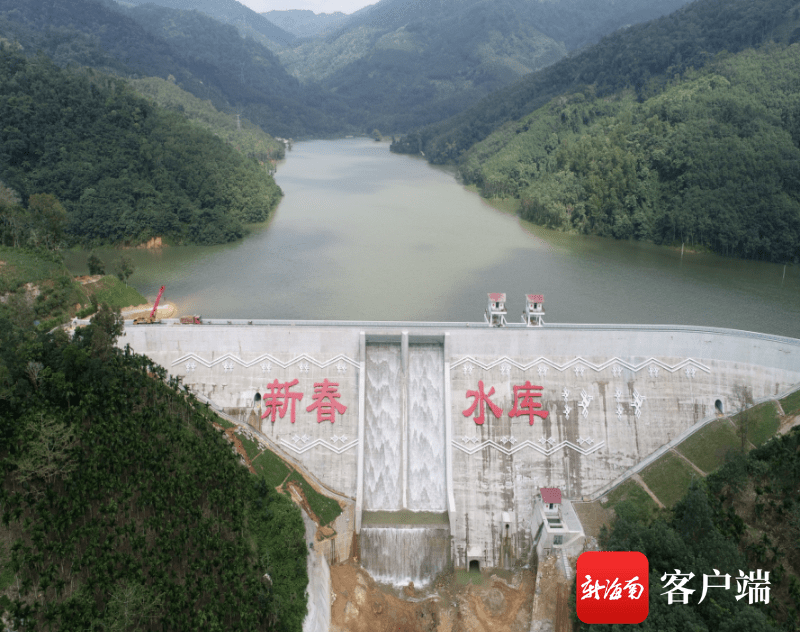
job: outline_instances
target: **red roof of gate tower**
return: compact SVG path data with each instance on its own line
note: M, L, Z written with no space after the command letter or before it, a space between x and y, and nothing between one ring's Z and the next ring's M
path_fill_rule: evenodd
M540 488L540 492L544 503L556 503L560 504L562 501L562 494L560 489L556 488Z

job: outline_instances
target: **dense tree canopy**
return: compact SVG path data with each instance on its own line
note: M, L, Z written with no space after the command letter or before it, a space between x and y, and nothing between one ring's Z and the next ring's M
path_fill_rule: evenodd
M289 137L340 134L353 131L346 123L339 101L331 94L323 95L313 87L304 88L282 68L274 54L260 43L241 37L235 28L195 11L182 11L149 5L127 9L111 0L0 0L0 41L18 42L26 54L45 53L60 66L75 64L113 72L124 77L156 76L166 80L172 74L181 87L202 99L210 99L219 110L243 112L269 134Z
M459 169L465 181L479 185L484 196L518 197L522 218L554 228L615 237L704 246L722 254L782 262L794 261L800 254L800 180L798 176L800 130L796 116L800 94L795 78L800 70L800 45L776 46L715 58L701 71L687 71L651 97L640 102L629 90L600 98L590 92L562 96L517 122L509 123L466 153Z
M6 48L0 51L0 166L0 178L24 200L39 194L53 195L67 211L66 233L72 240L84 243L132 243L160 235L179 242L216 243L234 240L245 234L244 224L265 220L282 195L274 181L254 159L247 159L213 135L187 122L182 115L163 111L135 95L123 81L89 71L83 75L61 70L41 55L31 61Z
M11 597L0 600L0 611L8 611L19 628L60 630L300 630L306 613L306 547L301 514L293 503L244 469L204 412L174 381L165 384L166 372L148 359L112 345L122 329L119 314L102 307L91 326L77 331L74 338L26 331L0 318L0 502L3 542L13 543L4 556L13 573Z
M597 44L558 62L482 99L468 109L446 121L426 127L401 139L393 146L395 151L417 153L422 149L429 161L439 164L458 161L467 150L505 124L520 119L563 93L584 91L591 84L598 95L603 96L626 87L632 87L641 99L650 95L671 78L690 68L701 68L710 57L721 51L736 52L774 40L790 43L797 37L795 29L800 23L800 11L793 0L698 0L669 15L619 31L605 37Z
M695 480L684 498L669 512L651 519L638 511L635 502L624 501L616 507L618 517L611 530L601 535L601 545L605 551L640 551L648 557L650 580L650 614L641 625L581 625L581 630L642 630L745 631L796 630L800 619L800 550L797 545L800 534L800 449L800 429L794 428L789 434L778 436L746 455L740 452L731 452L724 466L705 480ZM769 572L770 587L769 604L749 604L749 599L736 599L738 573L758 570ZM695 592L687 604L669 604L661 577L677 569L696 576L687 587ZM701 603L702 574L714 575L714 569L731 576L731 590L711 590Z

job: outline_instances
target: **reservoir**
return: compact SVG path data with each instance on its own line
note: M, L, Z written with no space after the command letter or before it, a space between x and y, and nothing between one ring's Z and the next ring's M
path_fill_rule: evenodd
M737 260L654 245L559 233L530 225L498 210L458 183L450 170L430 166L421 158L390 154L387 144L365 139L297 142L278 169L276 180L286 194L269 223L255 228L246 239L231 245L170 247L158 251L128 250L136 269L129 282L152 301L163 283L167 300L177 304L180 314L200 314L209 318L481 321L488 292L507 292L508 321L520 322L524 293L544 294L545 322L707 325L771 333L800 338L800 270L796 266ZM86 252L67 252L66 263L75 274L86 274ZM97 250L109 269L120 250Z

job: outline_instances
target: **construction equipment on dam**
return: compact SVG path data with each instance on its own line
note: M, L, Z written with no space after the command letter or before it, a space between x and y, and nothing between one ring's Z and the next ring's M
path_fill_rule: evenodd
M144 317L137 318L133 320L134 325L160 323L160 319L155 318L156 313L159 302L165 289L163 284L160 289L159 293L156 299L152 310L148 316Z

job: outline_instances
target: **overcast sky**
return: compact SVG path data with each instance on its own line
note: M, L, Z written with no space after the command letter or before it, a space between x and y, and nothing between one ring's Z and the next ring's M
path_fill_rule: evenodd
M238 1L255 11L261 13L273 10L302 9L308 9L318 13L333 13L339 11L348 14L352 13L370 4L374 4L378 0L240 0Z

